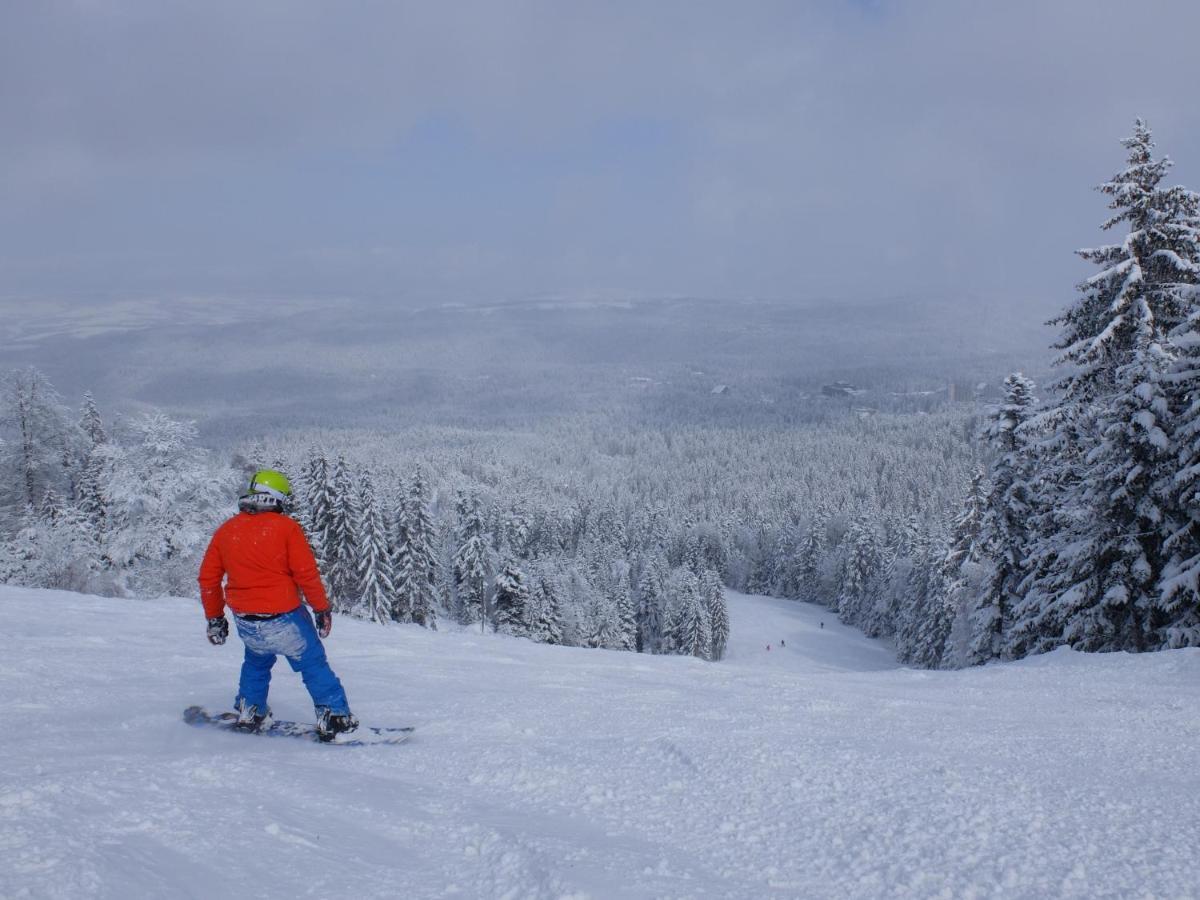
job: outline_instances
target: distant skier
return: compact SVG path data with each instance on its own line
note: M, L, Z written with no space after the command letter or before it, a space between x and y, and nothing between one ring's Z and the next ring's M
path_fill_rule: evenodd
M769 652L770 652L771 648L771 646L772 645L768 644L766 646L766 651Z
M331 610L312 551L300 526L287 515L292 493L288 479L277 471L261 470L255 473L246 492L238 500L239 513L217 528L201 564L199 578L201 597L208 624L207 637L214 646L225 642L229 629L223 610L228 603L246 648L235 705L239 727L256 732L269 724L270 712L267 702L271 671L278 654L286 657L292 669L300 673L316 708L318 737L326 741L357 728L358 721L351 713L343 687L329 666L321 639L330 635ZM301 593L316 615L316 625L301 601Z
M824 620L820 621L820 629L822 629L823 631L824 625L823 621Z
M781 649L787 647L785 642L782 638L780 642L779 642Z

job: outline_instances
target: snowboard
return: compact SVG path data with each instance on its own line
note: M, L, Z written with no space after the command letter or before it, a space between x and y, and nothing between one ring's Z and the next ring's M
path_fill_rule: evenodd
M335 737L332 741L324 742L319 740L316 725L285 720L273 720L269 726L258 731L252 731L236 728L237 715L232 712L213 713L199 706L190 706L183 712L183 719L187 724L197 727L210 727L232 732L268 737L290 737L318 743L342 746L362 746L403 744L410 739L414 730L412 726L394 728L366 726L361 724L355 731Z

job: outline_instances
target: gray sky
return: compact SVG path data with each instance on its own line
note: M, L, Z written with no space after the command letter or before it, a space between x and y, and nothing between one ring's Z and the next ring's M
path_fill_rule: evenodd
M1090 189L1119 168L1133 116L1147 116L1180 181L1200 189L1200 4L1190 0L1001 0L714 2L218 2L14 1L6 3L0 35L0 297L79 297L109 294L309 294L468 302L545 294L656 294L841 300L925 293L1056 310L1086 269L1070 251L1099 241L1104 200Z

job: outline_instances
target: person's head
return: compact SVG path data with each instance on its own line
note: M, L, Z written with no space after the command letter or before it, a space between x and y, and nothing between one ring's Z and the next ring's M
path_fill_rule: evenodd
M262 512L266 511L287 512L290 508L292 497L292 489L286 476L276 470L257 470L252 477L249 486L239 499L239 510L246 512Z

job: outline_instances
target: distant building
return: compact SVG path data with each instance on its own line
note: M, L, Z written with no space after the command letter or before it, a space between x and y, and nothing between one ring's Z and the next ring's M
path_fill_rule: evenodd
M714 395L723 395L729 393L729 386L725 384L718 384L710 391Z
M852 397L863 393L863 390L850 383L841 381L837 381L823 386L821 390L823 395L829 397Z

